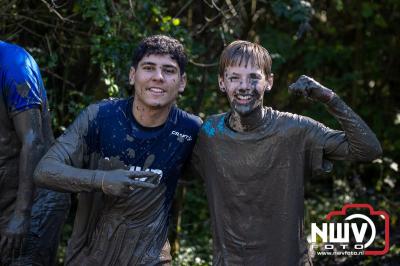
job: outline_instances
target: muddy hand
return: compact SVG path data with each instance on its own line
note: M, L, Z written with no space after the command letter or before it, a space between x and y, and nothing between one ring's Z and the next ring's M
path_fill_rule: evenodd
M147 171L136 171L132 172L131 170L131 175L130 177L132 180L133 187L137 186L138 187L148 187L153 188L159 185L161 177L159 174Z
M325 103L332 99L334 95L333 91L325 87L313 79L307 76L303 75L297 80L297 81L289 86L289 91L294 94L297 95L302 95L309 98Z
M125 197L129 195L136 187L145 188L155 188L157 185L154 183L147 181L149 180L158 179L159 175L148 171L131 171L119 169L118 170L102 171L96 171L94 180L95 184L95 187L100 188L105 194L115 196L121 197Z
M15 254L20 251L23 243L23 239L29 231L30 225L30 213L22 214L14 213L4 231L1 235L0 243L1 249L5 248L5 249L9 250L13 249Z

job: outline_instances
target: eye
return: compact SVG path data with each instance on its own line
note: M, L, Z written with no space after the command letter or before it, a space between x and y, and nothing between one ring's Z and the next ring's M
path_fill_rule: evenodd
M164 71L165 73L170 74L175 74L176 73L176 69L174 68L165 68Z
M263 78L261 76L257 75L250 75L250 80L260 80Z
M150 65L145 65L144 64L143 69L147 71L151 71L154 70L154 67Z
M236 82L240 79L238 77L234 76L230 77L227 79L231 82Z

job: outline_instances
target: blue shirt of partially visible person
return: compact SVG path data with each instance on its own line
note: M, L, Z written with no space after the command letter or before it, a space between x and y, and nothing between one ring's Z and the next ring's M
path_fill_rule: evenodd
M30 54L19 46L0 41L0 184L0 265L6 265L12 263L50 265L54 264L62 226L65 220L70 204L69 194L60 193L44 189L37 189L33 186L32 172L24 168L34 169L37 162L44 153L36 154L34 160L21 165L21 154L27 153L27 158L33 153L33 149L22 151L25 145L20 133L18 120L23 116L30 120L30 112L35 109L39 110L39 123L35 123L35 128L24 125L27 130L26 135L36 130L42 134L44 152L48 149L54 141L50 123L50 118L46 93L38 65ZM30 218L30 228L24 237L23 245L17 250L9 245L10 240L9 233L12 221L18 213L31 212L26 215ZM21 176L32 184L28 189L21 188L21 182L25 184L25 180L21 180ZM33 199L33 205L27 202Z

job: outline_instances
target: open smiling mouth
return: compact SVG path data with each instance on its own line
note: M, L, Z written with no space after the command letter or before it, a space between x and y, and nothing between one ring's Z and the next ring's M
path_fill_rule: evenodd
M166 92L165 90L158 87L152 87L145 89L154 95L161 95L165 93Z
M234 94L234 99L237 103L242 104L246 104L250 102L252 101L250 100L252 100L254 96L251 94L236 94L235 96Z

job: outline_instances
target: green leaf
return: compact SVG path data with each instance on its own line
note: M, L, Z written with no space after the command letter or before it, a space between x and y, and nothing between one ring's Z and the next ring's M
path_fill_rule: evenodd
M172 19L172 24L175 26L179 26L180 24L180 19L176 18Z

